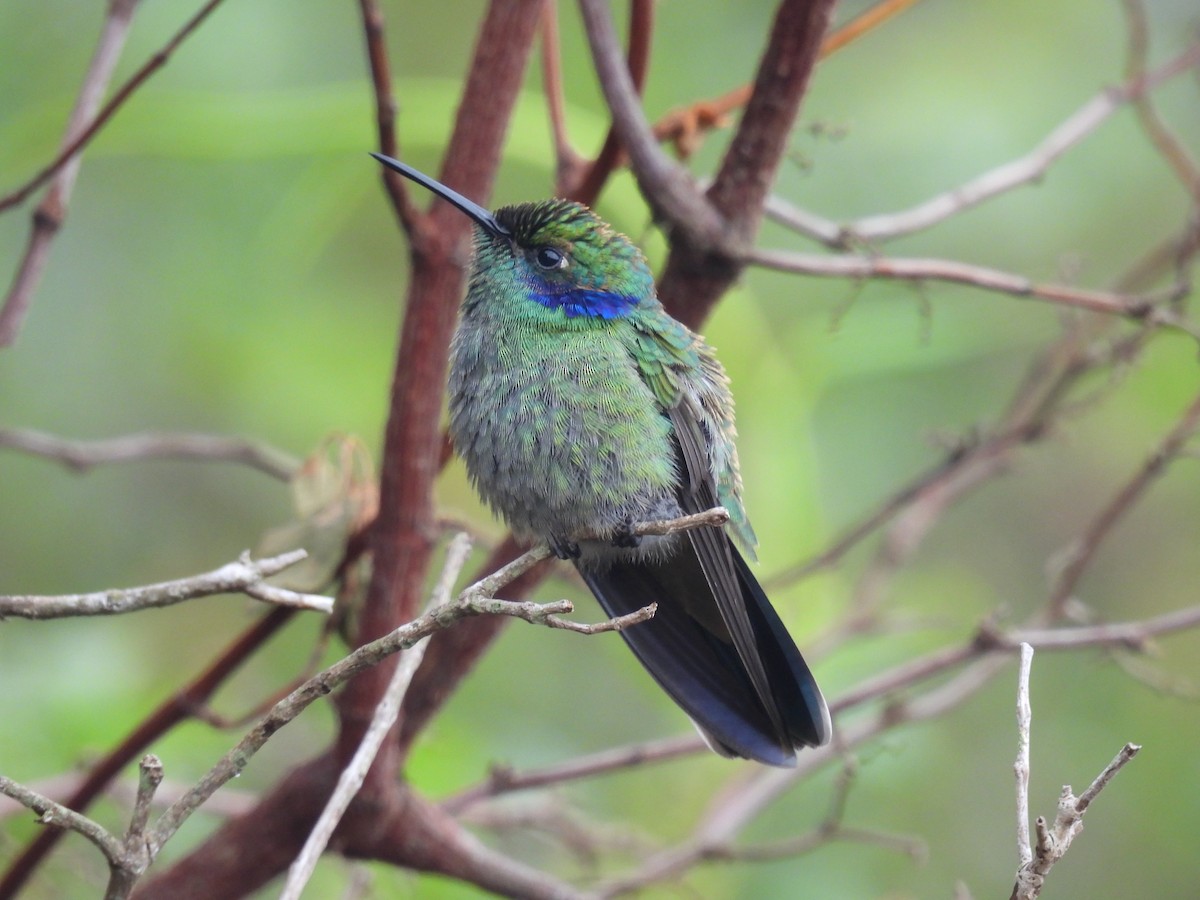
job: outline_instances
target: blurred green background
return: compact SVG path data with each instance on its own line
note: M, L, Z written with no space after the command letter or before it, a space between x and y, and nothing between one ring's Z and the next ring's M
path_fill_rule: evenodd
M95 140L19 343L0 353L0 423L86 439L166 428L254 437L304 457L331 431L356 434L378 452L407 258L366 151L374 147L373 113L356 4L289 0L229 1ZM997 420L1032 354L1059 332L1061 312L1050 305L953 286L869 285L750 272L704 329L733 377L748 505L760 537L760 571L768 577L812 554L943 454L935 438ZM1124 22L1116 1L928 0L820 66L776 190L798 204L835 219L901 209L1026 152L1087 99L1123 78ZM886 608L903 628L847 644L815 665L829 697L896 663L965 638L992 612L1016 622L1045 599L1049 566L1170 427L1200 386L1193 340L1162 334L1102 399L949 513L894 584ZM1032 813L1051 815L1062 783L1083 787L1127 740L1146 747L1090 812L1086 831L1051 877L1045 897L1195 897L1200 816L1200 721L1194 699L1200 635L1165 638L1150 663L1169 691L1129 677L1102 652L1040 653L1034 662ZM929 845L923 864L881 848L836 844L802 858L759 865L710 865L648 896L759 897L950 897L959 879L978 897L1007 896L1015 866L1012 789L1014 666L964 706L934 723L898 729L862 752L846 824L917 836ZM286 487L236 465L161 462L103 467L79 477L45 461L0 450L0 593L60 593L138 584L204 571L231 559L291 513ZM34 784L82 765L105 750L260 613L243 598L216 598L116 619L0 623L0 773ZM493 760L532 767L624 742L685 732L686 724L614 637L591 639L514 624L428 733L411 763L410 780L436 798L475 782ZM889 252L957 259L1101 288L1185 221L1186 196L1125 109L1056 165L1045 180L889 247ZM7 191L52 157L101 22L101 3L11 0L0 5L0 191ZM1119 621L1197 603L1200 473L1182 459L1119 527L1079 587L1096 615ZM404 159L433 172L449 131L482 2L386 3ZM746 81L768 30L773 5L661 3L646 104L651 116ZM648 848L680 840L736 765L705 756L567 787L555 795ZM553 161L535 64L515 119L494 200L500 204L549 194ZM836 621L869 557L870 542L837 570L778 592L775 603L803 646ZM217 707L234 715L285 682L302 666L321 623L303 615L219 695ZM585 153L597 147L606 123L574 8L561 10L571 134ZM329 740L331 715L318 706L279 734L234 787L252 793ZM192 723L155 745L172 783L190 785L238 736ZM90 845L69 838L28 897L96 897L104 872ZM760 839L802 833L824 816L835 772L826 771L770 808L747 836ZM117 74L122 80L166 41L196 3L144 3ZM663 247L627 174L602 195L598 210L662 261ZM1200 21L1193 0L1151 0L1152 60L1179 52ZM470 897L471 889L372 866L374 897ZM1181 78L1155 97L1194 155L1200 146L1196 82ZM536 864L577 879L590 867L544 837L508 834L498 841ZM438 486L443 509L500 536L454 464ZM0 258L11 273L26 242L29 209L0 216ZM333 858L321 866L312 896L338 896L349 867ZM3 822L0 860L8 858L35 829L28 815ZM169 847L169 859L199 840L216 819L199 814ZM691 164L697 174L710 174L729 135L714 135ZM809 250L799 238L767 225L761 244ZM633 865L632 850L614 845L599 862L609 872ZM547 598L580 591L561 580L542 589ZM97 815L115 825L120 811L102 804ZM866 6L845 3L840 21Z

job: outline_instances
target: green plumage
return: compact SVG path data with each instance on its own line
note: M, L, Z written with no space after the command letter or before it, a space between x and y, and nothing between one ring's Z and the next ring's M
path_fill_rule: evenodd
M680 515L672 498L681 478L666 411L686 400L696 405L713 445L711 466L720 502L730 510L732 528L749 551L755 540L742 506L729 382L712 351L698 336L666 314L654 293L651 273L641 250L581 205L560 200L503 207L495 217L512 231L517 248L554 247L569 261L565 268L545 273L531 257L482 228L477 233L475 263L452 350L450 389L451 433L475 484L485 498L515 529L528 536L566 538L588 529L614 530L624 522ZM626 314L612 318L584 314L572 316L529 299L532 284L547 279L553 287L583 288L638 298Z
M794 765L796 747L824 744L832 733L827 707L801 655L723 527L693 529L684 536L633 538L629 526L644 521L675 518L723 504L730 513L728 529L751 554L756 539L743 509L729 381L710 346L662 309L646 259L636 246L580 204L558 200L504 207L493 214L395 159L378 159L443 197L472 218L477 227L472 275L451 349L449 388L450 433L480 494L520 536L545 541L562 557L571 559L607 613L617 616L657 602L655 617L621 633L655 680L685 710L714 751L777 765Z

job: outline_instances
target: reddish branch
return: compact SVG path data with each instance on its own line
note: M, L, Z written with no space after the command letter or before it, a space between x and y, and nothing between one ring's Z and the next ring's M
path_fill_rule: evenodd
M767 199L820 50L833 6L832 0L786 0L779 7L767 47L758 67L753 93L715 179L707 193L707 202L723 223L722 244L715 246L684 221L670 220L671 251L659 285L659 296L671 314L693 327L704 321L718 300L741 273L744 264L729 250L734 243L749 243L757 233Z
M432 493L441 447L439 417L449 344L463 282L469 223L444 204L435 203L434 210L410 220L412 271L397 354L381 467L380 511L369 537L375 566L357 637L360 644L383 635L414 616L420 601L436 535ZM352 681L338 699L339 733L333 748L283 779L271 796L248 814L223 826L189 857L145 886L140 896L185 898L188 884L225 885L229 893L210 890L204 896L239 896L282 871L299 849L348 756L358 744L389 679L394 663L375 667ZM464 851L466 836L441 812L414 797L395 777L402 759L399 742L386 743L334 839L334 847L347 855L376 858L467 879L495 891L543 896L513 873L514 864ZM486 11L441 178L468 196L483 198L489 195L507 126L524 73L541 6L539 0L497 1ZM368 43L382 44L382 22L368 20ZM379 64L371 62L379 88ZM253 844L255 853L237 852Z

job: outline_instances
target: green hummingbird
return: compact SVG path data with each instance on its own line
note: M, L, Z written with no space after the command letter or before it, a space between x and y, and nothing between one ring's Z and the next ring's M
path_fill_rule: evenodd
M477 491L520 537L545 540L558 557L571 560L609 616L624 615L657 601L657 615L620 633L650 674L688 715L714 752L780 766L794 765L797 747L825 745L832 735L829 711L810 670L728 533L752 555L755 538L742 504L731 392L726 374L704 339L667 314L658 299L648 262L637 246L580 203L557 199L502 207L493 213L398 160L374 153L374 158L459 208L475 222L474 263L451 348L448 428ZM728 527L705 527L666 537L634 537L632 524L704 511L720 504L731 513Z

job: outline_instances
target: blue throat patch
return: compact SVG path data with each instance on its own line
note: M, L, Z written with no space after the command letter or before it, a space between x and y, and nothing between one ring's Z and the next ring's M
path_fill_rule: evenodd
M560 309L570 318L585 316L609 320L622 317L630 313L638 304L639 297L596 290L577 288L565 291L533 290L530 294L531 298L540 304L551 309Z

